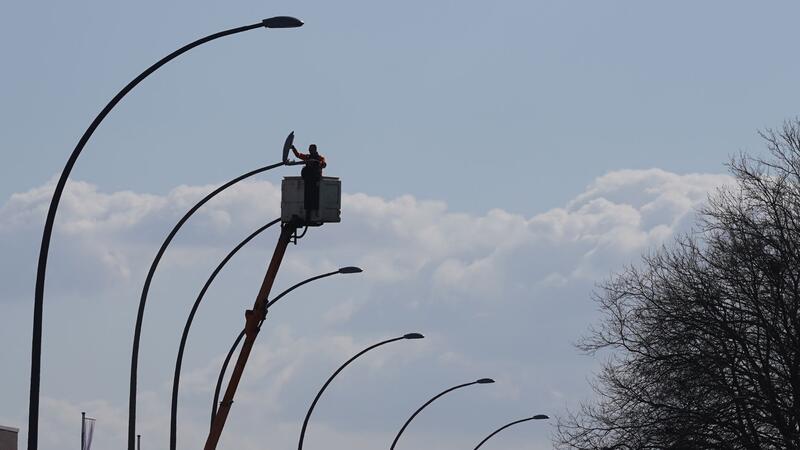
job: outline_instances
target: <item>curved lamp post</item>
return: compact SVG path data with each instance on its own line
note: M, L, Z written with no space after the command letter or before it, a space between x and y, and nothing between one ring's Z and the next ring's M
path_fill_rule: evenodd
M318 401L325 390L335 377L347 366L357 358L371 350L386 344L397 341L407 339L421 339L425 337L419 333L410 333L403 336L383 341L366 348L348 360L331 375L319 391L312 402L308 410L303 423L299 439L298 450L302 450L303 448L304 437L310 417Z
M242 329L232 345L222 364L215 389L212 405L210 427L213 427L213 423L217 412L217 406L222 383L229 363L242 338L245 336L246 330Z
M219 374L217 383L215 389L211 413L211 424L213 427L213 422L217 412L217 405L219 401L219 396L223 379L229 362L239 343L245 334L244 328L239 334L234 342L225 358ZM346 266L334 271L309 278L292 286L284 291L273 299L267 303L267 309L280 299L295 289L301 286L316 280L338 274L351 274L364 272L361 268L353 266Z
M47 260L54 222L59 203L68 178L80 154L93 133L104 119L123 97L143 80L162 66L178 56L200 45L223 37L258 28L289 28L302 26L303 22L298 19L286 16L268 18L260 22L219 32L197 40L184 46L163 58L148 68L120 90L95 118L84 132L70 156L56 184L49 206L45 222L38 261L35 289L31 360L31 372L29 402L28 450L36 450L38 446L38 428L41 358L42 324L45 278ZM128 445L128 450L134 450L135 426L135 405L130 410Z
M490 378L482 378L472 382L463 384L452 387L443 391L432 398L425 403L412 414L404 424L394 439L389 450L394 450L398 440L404 431L413 419L426 407L437 399L450 392L461 388L477 384L490 384L496 382Z
M177 233L193 214L208 201L229 187L253 175L285 165L285 162L280 162L251 171L233 179L214 190L194 205L175 225L162 243L148 271L141 293L136 320L131 356L131 362L129 392L129 424L128 428L129 438L129 450L132 450L132 437L135 433L135 426L137 395L138 365L139 348L145 307L151 283L159 263L169 245ZM264 229L281 220L277 219L264 227ZM242 245L255 236L250 236ZM233 252L238 251L239 247ZM185 333L189 332L185 329Z
M177 411L178 393L182 363L183 356L188 335L193 319L200 304L206 292L217 275L232 257L245 245L259 234L280 221L280 217L261 227L252 233L242 241L232 250L226 255L209 277L198 295L187 318L181 338L175 366L173 381L171 410L170 433L170 449L175 450L176 446L177 424Z
M480 442L473 450L478 450L483 444L495 435L507 428L520 423L533 420L538 420L549 419L548 415L539 414L534 416L509 423L499 428L493 432Z

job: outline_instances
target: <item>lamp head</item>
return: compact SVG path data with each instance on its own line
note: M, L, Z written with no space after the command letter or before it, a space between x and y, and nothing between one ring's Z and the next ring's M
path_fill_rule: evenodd
M360 273L364 271L361 268L353 266L345 266L347 267L343 267L338 270L338 273L343 274L347 274Z
M419 333L408 333L403 336L404 339L422 339L425 337L421 334Z
M304 23L299 19L289 16L277 16L262 20L262 23L265 28L295 28L303 26Z
M538 420L549 419L549 416L542 414L538 414L532 417L533 420Z
M476 380L476 383L479 384L490 384L495 382L493 379L489 378L483 378Z

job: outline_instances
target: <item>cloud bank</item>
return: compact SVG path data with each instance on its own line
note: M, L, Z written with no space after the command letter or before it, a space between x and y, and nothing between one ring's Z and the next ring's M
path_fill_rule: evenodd
M389 200L359 192L343 195L342 222L315 229L289 250L275 292L302 279L344 265L361 265L365 273L321 281L289 296L271 312L248 367L222 446L240 449L292 446L309 401L331 372L353 354L379 340L412 331L424 332L425 341L398 343L364 357L344 372L319 404L307 437L308 447L363 449L386 447L405 418L430 396L449 386L489 375L499 383L451 396L420 416L404 437L405 447L457 448L474 444L499 424L537 412L556 414L589 394L585 381L594 364L579 354L570 345L595 318L590 296L593 284L692 226L694 211L716 187L731 182L728 176L713 174L676 174L655 169L614 171L598 178L566 205L529 217L498 209L477 216L450 211L445 203L404 196ZM57 219L48 275L46 312L43 450L56 449L73 440L81 409L98 416L97 447L119 447L124 443L129 342L139 289L154 253L173 224L214 186L179 186L163 196L124 191L107 193L90 184L73 180L67 188ZM187 224L168 251L156 277L146 318L142 365L140 430L149 446L166 446L170 376L180 329L191 302L210 271L238 241L279 214L280 187L267 181L249 181L233 187L202 208ZM242 326L242 312L252 302L277 234L274 229L253 241L229 265L210 290L190 336L181 393L180 448L198 448L206 431L212 390L223 355ZM3 250L2 338L27 342L35 259L52 183L10 197L0 209L0 240ZM27 374L18 369L4 379L0 420L17 427L25 422ZM547 424L539 424L517 431L503 441L507 448L549 448ZM28 367L27 347L3 346L0 356L17 368Z

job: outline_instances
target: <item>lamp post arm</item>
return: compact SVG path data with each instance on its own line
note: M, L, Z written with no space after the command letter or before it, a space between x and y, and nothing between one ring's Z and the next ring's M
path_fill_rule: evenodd
M29 398L28 450L36 450L38 446L38 428L40 383L43 309L46 268L50 242L56 214L65 185L76 162L86 144L98 126L122 98L144 79L166 63L197 46L219 38L261 27L263 22L255 24L234 28L216 33L197 40L171 53L148 68L121 89L100 112L85 131L68 159L56 184L49 206L45 222L38 260L34 302L34 314L32 332L31 370ZM134 450L134 436L129 433L128 440L128 450Z
M338 269L335 271L315 276L298 283L287 289L266 304L267 309L283 297L295 289L313 281L340 273Z
M512 422L505 425L499 428L490 434L479 443L473 450L478 450L483 444L495 435L507 428L520 423L536 419L535 417L531 417Z
M170 449L175 450L177 445L177 411L178 395L182 363L183 356L190 328L198 308L206 292L217 275L233 256L250 241L262 232L279 222L280 222L280 217L259 228L243 240L226 255L211 274L202 288L195 301L187 318L181 338L177 355L173 380L170 425Z
M395 437L391 445L390 450L394 450L395 446L403 432L414 418L426 407L437 399L450 392L454 390L475 384L477 384L477 381L455 386L443 391L435 396L429 400L419 408L409 417Z
M328 386L339 373L353 361L362 355L375 348L392 342L405 339L402 335L401 337L394 338L383 341L368 347L349 359L342 365L331 375L318 392L311 404L304 419L299 439L298 450L302 450L303 448L304 438L308 423L312 413L318 401Z

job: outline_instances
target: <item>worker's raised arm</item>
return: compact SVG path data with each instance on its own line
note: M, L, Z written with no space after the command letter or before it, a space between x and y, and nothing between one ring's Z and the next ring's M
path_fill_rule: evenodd
M302 160L307 160L309 157L309 155L306 155L299 152L297 150L293 145L291 148L291 149L294 155L298 158Z

